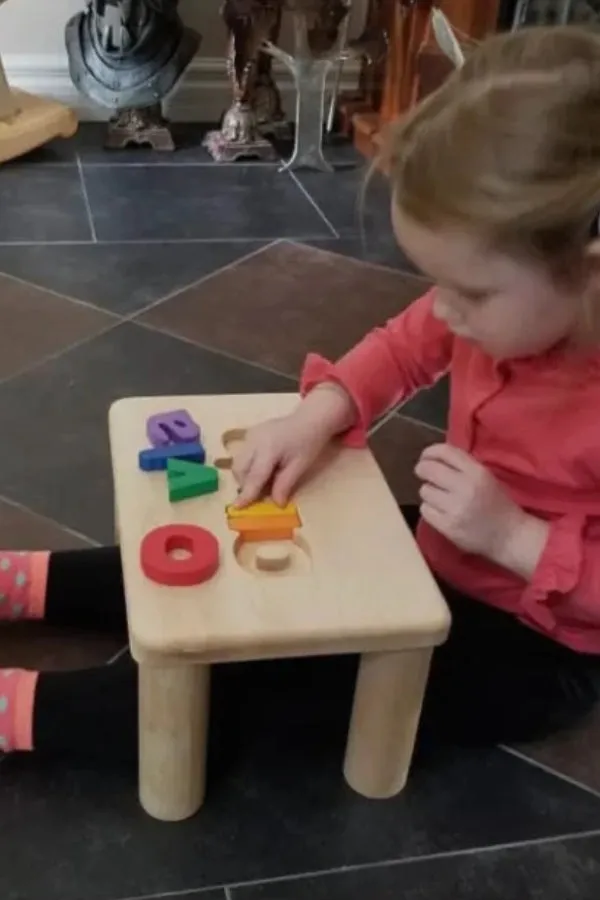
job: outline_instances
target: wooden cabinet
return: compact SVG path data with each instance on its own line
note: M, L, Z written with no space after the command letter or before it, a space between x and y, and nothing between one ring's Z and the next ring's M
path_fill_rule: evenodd
M382 29L387 37L387 49L384 57L364 64L359 93L341 99L342 118L346 128L353 128L355 145L364 156L375 156L379 145L381 131L387 124L440 85L451 70L451 64L435 45L430 32L430 19L432 7L437 6L444 12L459 35L480 39L496 28L501 0L391 0L371 0L367 23L368 30Z

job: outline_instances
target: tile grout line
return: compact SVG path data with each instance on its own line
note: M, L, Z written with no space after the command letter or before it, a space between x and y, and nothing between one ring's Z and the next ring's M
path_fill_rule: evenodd
M35 361L32 365L26 366L5 376L0 379L0 388L20 377L34 372L42 366L59 358L70 351L80 348L95 339L105 335L118 327L122 324L123 320L117 317L111 317L115 320L110 324L96 332L85 337L53 353L47 355Z
M13 281L26 287L45 292L57 298L93 311L102 313L109 317L120 321L123 317L119 314L105 309L90 302L61 292L37 282L30 281L18 275L5 272L0 270L0 276Z
M402 412L405 403L393 407L382 416L368 432L369 438L376 434L379 430L393 419L398 418L429 429L438 433L442 436L446 436L446 430L430 423L423 419L419 419L413 416L407 415Z
M101 241L15 242L0 242L0 247L80 246L116 246L120 244L136 246L146 244L151 246L163 244L172 245L184 244L215 243L231 244L240 243L256 243L262 245L220 268L154 301L151 305L170 299L175 293L194 287L202 281L217 275L221 272L252 257L252 256L279 244L295 244L323 254L337 256L350 263L413 278L426 284L430 284L429 280L410 271L346 255L334 249L330 250L314 246L311 242L315 240L331 242L333 247L340 238L330 235L322 238L307 237L303 238L246 238L218 240L208 239L198 239L137 241ZM76 304L101 311L108 315L124 318L121 314L108 310L89 301L62 292L36 281L31 281L13 273L0 270L0 276L8 278L27 286L33 287ZM150 307L145 307L131 315L140 315Z
M97 547L101 546L99 542L61 522L44 514L40 513L24 504L0 493L0 502L3 502L12 507L28 514L33 515L37 518L42 519L49 524L57 526L72 536L84 541L91 547Z
M84 166L89 169L96 168L119 168L124 169L135 168L162 169L189 168L240 168L240 162L227 162L195 161L190 160L175 162L165 162L157 161L151 162L137 161L123 162L113 161L109 162L93 161L84 161ZM249 161L246 167L250 169L256 168L277 169L281 166L282 161L272 162L260 161ZM65 162L63 163L45 163L36 165L67 165L71 163Z
M214 885L203 887L182 889L154 894L134 895L130 895L126 897L119 897L118 900L164 900L169 900L173 898L187 897L192 895L201 897L205 894L220 891L224 893L231 890L231 887L225 883L219 883ZM262 884L262 882L257 883Z
M28 287L47 292L53 296L101 313L114 320L110 326L91 336L64 348L37 361L31 366L23 368L0 380L0 386L14 378L28 373L44 363L57 358L93 338L102 335L121 324L131 323L155 332L169 336L189 344L225 357L239 363L245 363L261 370L297 382L296 377L267 366L250 362L242 358L194 341L172 332L139 320L146 314L160 305L173 299L179 294L192 289L232 268L280 244L294 243L297 239L277 238L263 243L256 239L261 245L217 269L200 277L194 281L176 288L140 309L124 315L113 312L88 301L79 299L10 273L5 273L0 271L0 275ZM369 436L375 433L401 410L401 405L390 410L369 432ZM402 416L407 419L445 433L442 429L409 416ZM360 261L351 259L348 261L360 263ZM320 252L319 248L310 248ZM90 247L92 242L86 242Z
M474 847L453 851L446 851L420 856L410 856L403 859L382 860L378 862L343 866L326 870L280 877L263 881L257 880L229 884L230 889L245 888L264 884L281 883L311 878L379 869L387 867L393 868L447 859L453 859L497 852L502 852L569 841L584 840L591 837L600 837L600 829L593 829L580 832L572 832L548 837L534 838L523 841L508 842L485 846ZM146 898L127 898L127 900L146 900Z
M447 433L447 430L439 427L428 422L406 414L402 413L402 405L394 408L393 416L397 417L421 426L425 426L445 437Z
M524 763L540 770L564 782L600 800L600 791L593 788L567 774L561 772L546 764L536 760L526 754L507 745L499 745L499 749Z
M367 436L369 439L373 436L385 425L394 417L395 413L395 406L381 416L381 418L375 422L367 432Z
M82 194L86 211L88 222L93 243L97 243L97 237L93 214L87 189L82 163L78 151L76 157L77 166Z
M141 325L143 323L135 321L162 304L168 302L176 297L180 293L197 288L205 282L257 256L282 242L281 238L263 243L234 260L215 270L201 276L197 279L183 286L175 288L163 296L153 301L142 309L133 312L122 317L122 321L127 322L134 322Z
M126 644L103 664L106 666L110 666L117 662L121 658L122 658L129 649L129 645Z
M449 859L453 859L497 852L502 852L555 844L561 842L585 840L589 838L600 837L600 829L591 829L583 831L567 833L519 841L472 847L458 850L442 851L430 854L408 856L403 859L391 859L368 863L361 863L266 878L227 883L218 883L200 888L194 888L140 895L134 895L118 898L118 900L169 900L169 898L182 898L195 894L201 895L212 890L236 891L254 887L287 883L386 868L399 868L404 866Z
M37 290L44 291L58 298L105 314L121 322L130 321L135 317L143 315L146 311L163 302L170 300L179 293L197 286L204 281L216 276L237 264L245 261L277 244L283 241L278 239L267 243L257 242L261 244L247 253L217 269L204 275L189 283L176 288L164 295L152 301L141 309L125 314L116 313L89 301L80 299L45 286L38 282L30 281L20 276L0 271L0 277L5 277L25 286L32 287ZM87 241L85 245L92 246L92 242ZM96 244L101 245L103 242L97 240Z
M32 373L45 364L56 360L70 352L94 340L107 334L124 324L132 324L150 331L167 336L193 346L233 360L278 376L294 381L293 377L227 354L169 332L157 328L135 320L147 311L174 297L179 293L191 288L233 266L237 263L261 252L280 241L276 240L267 245L262 246L214 272L202 277L186 286L178 289L155 301L143 309L124 316L119 316L113 313L106 313L113 321L104 328L53 353L44 356L33 363L7 375L0 379L0 388L14 379ZM56 294L62 299L88 306L95 311L104 313L104 310L84 301L77 301L63 295ZM35 288L38 286L19 278L14 279ZM7 278L14 278L8 274Z
M417 272L407 269L397 267L389 264L377 262L354 256L349 256L336 249L327 249L317 246L311 243L310 248L320 253L331 254L339 256L352 263L390 272L401 275L410 277L430 287L432 286L431 280ZM363 243L361 239L352 234L343 236L338 234L337 237L330 235L325 238L311 239L311 241L324 241L331 242L332 247L335 247L335 241L343 242L345 240L361 240L361 244ZM282 240L293 242L297 240L293 238L283 238Z
M46 168L50 169L65 168L75 169L77 165L76 156L71 159L38 161L29 161L25 163L21 163L22 168L28 167L35 167L35 169Z
M340 238L339 232L337 230L330 221L317 202L295 174L292 170L287 170L288 175L318 214L330 230L332 234L336 239Z
M179 340L184 343L213 354L230 360L239 364L243 364L249 367L287 380L292 384L298 385L298 377L290 375L273 368L271 368L259 363L249 361L236 355L195 341L191 339L176 333L142 321L134 320L126 320L126 321L139 327L155 333L161 334Z
M276 235L236 237L196 238L146 238L111 240L104 239L68 240L48 240L44 241L26 240L0 241L0 247L32 247L45 246L49 247L104 246L122 246L187 245L236 244L243 243L260 242L266 244L272 244L284 241L303 243L314 241L329 241L334 242L340 239L337 234L326 235L322 234L306 234L286 236Z

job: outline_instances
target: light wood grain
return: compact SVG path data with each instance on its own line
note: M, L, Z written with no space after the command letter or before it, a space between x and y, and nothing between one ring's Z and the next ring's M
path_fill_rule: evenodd
M223 454L221 435L232 428L246 428L266 417L288 413L298 401L292 394L122 399L110 410L110 432L116 496L117 527L120 534L132 654L138 661L158 664L224 661L333 653L379 651L430 647L444 641L450 624L446 605L369 450L342 450L295 495L303 526L294 532L302 545L297 551L303 558L286 573L255 573L240 565L234 550L236 535L228 529L225 507L236 497L235 483L231 472L222 472L221 489L213 495L170 505L164 472L145 473L138 470L137 451L146 446L145 425L148 416L164 410L186 407L202 429L208 462ZM198 524L212 531L221 544L221 568L211 581L192 588L168 588L149 581L142 573L138 557L141 540L153 527L174 522Z
M229 530L226 509L237 494L232 472L223 470L219 493L170 505L165 472L144 473L138 467L138 451L146 445L145 427L148 416L184 406L201 427L208 463L223 455L223 434L290 411L297 403L296 395L276 395L137 398L119 400L110 410L110 433L115 489L116 528L120 536L131 650L140 667L140 796L143 807L156 818L171 821L191 816L203 803L210 662L352 652L362 653L345 763L346 779L358 791L370 797L388 797L402 788L407 777L432 648L444 640L450 627L447 607L369 450L337 450L294 497L302 523L284 543L291 554L284 568L272 546L256 544ZM140 567L140 544L147 531L167 523L197 524L212 531L221 543L221 568L213 580L192 588L167 588L146 579Z
M275 572L285 570L290 565L292 549L291 545L286 541L280 541L278 542L266 542L258 547L256 560L258 569L267 572L271 571Z
M15 98L9 86L4 69L1 56L0 57L0 121L16 113L17 106Z
M360 794L375 799L391 798L404 787L408 776L431 659L431 649L422 649L402 652L364 655L361 660L355 693L344 766L344 774L349 785Z
M140 746L139 767L140 801L144 809L152 816L163 821L179 821L193 815L203 803L205 788L205 772L209 706L210 668L202 666L191 666L168 668L141 665L139 675L139 726Z
M35 96L8 86L4 77L0 59L0 163L19 157L44 144L58 137L70 137L76 132L78 125L77 117L73 111L58 102Z

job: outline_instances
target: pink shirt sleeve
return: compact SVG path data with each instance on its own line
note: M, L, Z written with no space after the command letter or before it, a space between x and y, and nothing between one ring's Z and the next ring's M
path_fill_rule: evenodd
M572 615L573 620L596 627L600 626L600 535L588 536L588 521L584 515L564 515L551 524L547 542L536 570L522 597L522 607L525 615L546 630L552 631L557 623L556 612L560 606L560 617L563 622L567 611Z
M332 364L315 354L308 355L301 379L301 391L303 396L323 381L332 381L342 386L353 399L358 413L356 425L346 437L346 444L357 445L364 443L366 431L374 420L391 407L410 398L420 388L431 385L447 371L452 356L453 336L444 324L434 317L432 309L435 290L433 289L416 301L401 314L370 333L336 363Z

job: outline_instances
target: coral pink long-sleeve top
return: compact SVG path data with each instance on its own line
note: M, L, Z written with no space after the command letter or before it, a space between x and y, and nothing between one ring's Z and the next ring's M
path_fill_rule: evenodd
M479 556L463 552L424 522L420 523L416 540L433 571L442 579L468 595L513 614L523 622L579 652L600 654L600 352L585 355L563 347L531 359L497 363L475 345L455 336L432 314L433 290L384 326L375 330L334 365L313 354L307 359L301 387L304 393L325 380L338 382L352 397L358 410L359 421L347 438L348 443L361 443L370 424L384 411L450 372L451 394L447 442L467 452L488 468L523 509L551 523L548 542L530 583Z

